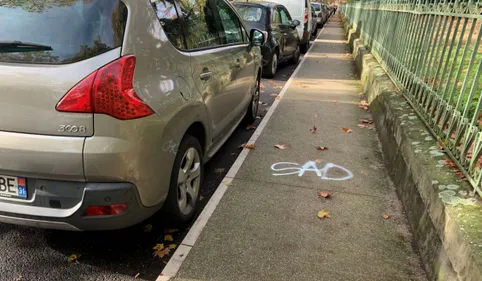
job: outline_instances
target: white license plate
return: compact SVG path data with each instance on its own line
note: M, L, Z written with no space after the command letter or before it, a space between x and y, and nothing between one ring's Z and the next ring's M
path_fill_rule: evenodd
M27 193L26 180L25 178L0 175L0 197L14 198L19 199L27 199Z

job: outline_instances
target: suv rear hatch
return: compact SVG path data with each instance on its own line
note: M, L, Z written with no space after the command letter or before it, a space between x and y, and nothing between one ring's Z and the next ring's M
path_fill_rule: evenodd
M120 57L122 43L127 19L127 9L120 0L73 0L69 1L10 1L5 4L0 1L0 60L0 131L57 136L93 136L93 113L82 113L60 112L55 108L61 99L81 81L99 68Z

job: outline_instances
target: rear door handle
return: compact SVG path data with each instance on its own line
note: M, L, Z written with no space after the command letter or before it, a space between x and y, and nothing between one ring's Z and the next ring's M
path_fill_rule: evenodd
M204 81L206 81L208 80L212 77L212 73L208 71L209 72L204 72L200 74L200 79Z

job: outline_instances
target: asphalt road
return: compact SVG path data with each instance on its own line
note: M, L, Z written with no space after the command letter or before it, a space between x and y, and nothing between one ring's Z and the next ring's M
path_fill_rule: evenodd
M160 258L154 257L152 248L158 243L171 244L179 244L189 229L184 229L171 233L174 241L170 242L164 242L165 236L168 232L170 226L163 222L162 215L157 215L141 225L124 230L104 232L70 232L40 229L4 224L0 224L0 281L25 281L86 280L90 281L105 280L155 280L167 262L169 257ZM205 177L201 191L200 212L240 153L239 145L247 142L254 131L243 128L237 129L217 154L205 167ZM259 113L263 117L297 65L281 65L275 79L263 79ZM73 254L80 256L76 262L69 262L68 257ZM146 225L152 230L146 232ZM258 125L261 120L257 120L254 126Z

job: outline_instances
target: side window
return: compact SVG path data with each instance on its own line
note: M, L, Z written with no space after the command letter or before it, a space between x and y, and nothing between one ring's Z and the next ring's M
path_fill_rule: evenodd
M182 14L186 35L185 33L187 48L190 49L195 49L213 47L221 45L220 31L215 22L215 16L211 5L210 0L179 0L180 9L181 9L180 13Z
M291 23L291 18L289 14L284 8L280 8L281 22L284 25L290 25Z
M221 34L224 44L241 43L245 42L242 31L241 24L238 17L234 11L233 11L229 5L222 0L215 0L215 5L218 12L221 24L223 30Z
M277 25L281 24L281 18L279 9L281 8L277 7L273 9L273 14L272 21L273 25Z
M176 47L180 49L185 49L184 37L182 31L180 19L173 0L150 0L155 10L157 16L164 30L172 44Z

